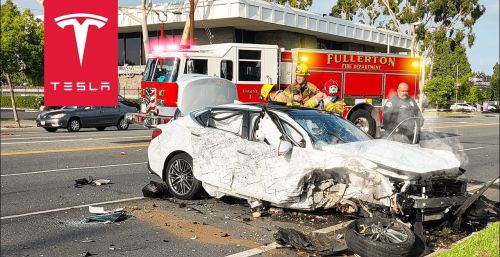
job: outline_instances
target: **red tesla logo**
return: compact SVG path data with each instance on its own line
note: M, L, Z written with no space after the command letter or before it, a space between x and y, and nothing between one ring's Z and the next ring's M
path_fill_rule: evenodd
M45 34L45 105L52 106L64 106L68 105L87 106L116 106L118 90L118 69L117 19L118 9L117 0L75 0L71 1L63 0L46 0L44 6Z

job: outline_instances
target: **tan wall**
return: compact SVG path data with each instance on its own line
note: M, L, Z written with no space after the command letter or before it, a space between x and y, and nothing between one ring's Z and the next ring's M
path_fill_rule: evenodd
M142 77L142 75L136 75L130 78L122 75L119 75L119 95L121 95L127 98L131 98L135 99L139 97L140 84Z

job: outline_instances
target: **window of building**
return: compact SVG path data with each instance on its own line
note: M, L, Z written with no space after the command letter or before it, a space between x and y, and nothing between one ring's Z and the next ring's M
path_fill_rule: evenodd
M130 34L132 35L127 35L125 39L125 63L129 65L141 65L141 61L142 57L141 58L142 48L142 43L141 39L140 34Z
M230 60L222 60L221 63L221 77L226 79L228 80L232 80L233 76L233 62Z
M203 74L207 75L208 73L208 60L206 59L188 59L186 62L185 68L184 71L185 74Z
M244 30L236 29L235 32L235 42L238 43L255 43L255 32L253 31Z
M124 36L119 36L118 41L118 66L122 66L124 65L125 55L125 41L123 37Z
M238 71L239 81L261 81L261 51L255 50L239 50L239 69Z

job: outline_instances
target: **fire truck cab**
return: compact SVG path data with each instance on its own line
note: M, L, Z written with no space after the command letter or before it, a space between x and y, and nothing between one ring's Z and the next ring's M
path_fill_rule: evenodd
M179 49L175 46L167 47L168 51L160 49L151 54L148 59L141 86L141 96L142 100L141 113L128 115L129 121L149 126L165 123L177 114L181 114L180 99L187 99L182 94L193 91L180 89L187 83L179 83L179 79L187 74L203 74L228 80L236 85L238 100L242 102L262 102L259 96L262 85L266 83L278 84L282 90L295 81L295 67L300 63L306 64L310 70L308 81L316 85L319 89L328 94L330 86L335 85L339 88L338 97L343 98L347 105L344 116L373 137L379 135L382 118L383 105L388 98L395 94L399 83L406 82L410 87L410 96L417 98L420 69L420 59L403 55L376 53L366 53L329 50L299 49L284 50L275 45L228 43L207 45L192 46L188 49ZM215 97L204 93L201 97Z

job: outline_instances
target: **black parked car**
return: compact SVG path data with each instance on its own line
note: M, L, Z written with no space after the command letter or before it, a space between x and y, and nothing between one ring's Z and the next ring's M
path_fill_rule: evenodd
M68 131L72 132L76 132L83 128L96 128L101 131L106 129L106 127L115 126L120 130L127 130L129 125L124 117L126 113L134 112L138 111L135 107L131 107L120 103L115 107L90 107L68 106L55 110L43 112L38 115L36 120L37 126L42 127L49 132L55 132L59 128L67 128Z
M128 100L122 96L120 95L118 95L118 102L128 106L137 108L137 110L140 110L140 104L139 104L136 102L135 102Z

